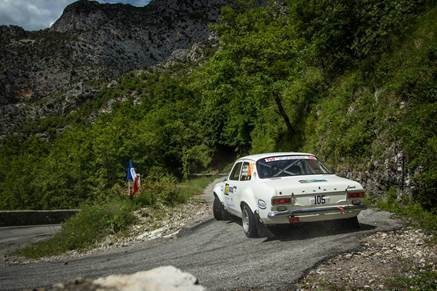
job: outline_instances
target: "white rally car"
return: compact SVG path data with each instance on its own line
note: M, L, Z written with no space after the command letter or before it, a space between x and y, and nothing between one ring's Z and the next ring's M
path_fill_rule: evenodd
M270 153L247 156L237 160L225 181L216 184L213 191L214 197L213 211L215 219L220 220L226 219L231 214L242 218L243 230L248 237L258 237L259 230L263 225L282 224L295 224L301 222L307 222L340 219L349 219L353 224L358 225L357 216L361 210L365 208L362 201L365 195L363 187L357 182L334 175L312 154L304 153L286 152L284 153Z

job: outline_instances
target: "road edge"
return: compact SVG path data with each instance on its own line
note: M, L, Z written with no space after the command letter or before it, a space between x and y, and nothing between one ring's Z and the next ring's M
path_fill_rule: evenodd
M195 222L194 223L183 226L177 235L178 238L186 236L190 234L196 230L206 225L214 220L212 213L213 194L212 196L214 185L223 180L224 176L220 176L217 178L205 187L202 194L202 200L211 208L208 215Z
M398 225L388 227L384 227L367 230L358 235L357 237L359 240L359 245L353 248L346 250L339 250L325 257L317 262L312 266L304 270L299 277L291 282L292 287L297 291L297 284L313 270L317 268L331 259L340 255L348 253L354 254L365 248L361 243L364 238L373 234L381 232L387 232L396 231L401 229L406 226L396 218L395 220L399 222ZM390 212L376 208L367 208L370 210L374 211L375 213L378 212L388 213L392 219L394 214Z

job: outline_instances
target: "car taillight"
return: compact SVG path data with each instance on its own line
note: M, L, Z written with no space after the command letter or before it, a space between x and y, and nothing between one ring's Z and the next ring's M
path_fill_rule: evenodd
M272 205L278 205L287 204L291 204L292 200L291 198L273 198L272 201Z
M347 197L348 199L363 198L365 197L365 192L363 191L356 191L352 192L347 192Z

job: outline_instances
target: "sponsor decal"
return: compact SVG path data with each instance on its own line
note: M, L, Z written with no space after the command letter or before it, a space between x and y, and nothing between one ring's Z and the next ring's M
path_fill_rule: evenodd
M323 182L327 182L327 180L323 179L311 179L307 180L299 180L300 183L312 183Z
M258 202L258 207L261 209L266 209L267 205L265 201L261 199L259 199Z
M298 155L294 156L281 156L265 158L264 161L267 162L279 161L286 160L295 160L304 159L317 160L315 156L309 155Z

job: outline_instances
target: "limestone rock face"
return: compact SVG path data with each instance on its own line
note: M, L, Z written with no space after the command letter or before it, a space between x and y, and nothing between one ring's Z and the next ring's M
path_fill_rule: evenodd
M189 50L193 45L207 42L210 35L208 24L217 20L221 6L230 1L223 0L154 0L146 7L136 7L124 4L101 4L95 1L80 0L66 7L61 17L49 29L33 32L28 32L17 26L0 26L0 114L0 136L9 133L20 125L24 119L35 119L48 114L64 114L92 97L97 84L114 79L126 72L156 65L164 62L172 56L173 52L180 50Z

